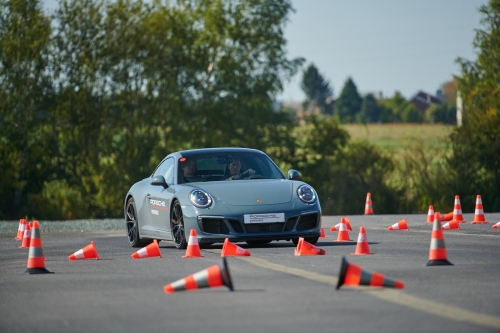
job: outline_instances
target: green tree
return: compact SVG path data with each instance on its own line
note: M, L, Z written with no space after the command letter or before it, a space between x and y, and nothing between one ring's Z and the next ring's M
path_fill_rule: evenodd
M0 0L0 129L0 201L0 216L14 216L23 213L33 214L31 207L26 204L30 192L35 192L41 188L41 181L49 170L43 163L48 152L44 133L41 126L46 122L47 105L50 93L50 81L47 75L47 64L49 55L50 35L51 31L49 18L44 15L39 1L31 0L14 0L8 1Z
M314 64L310 64L306 70L303 73L301 84L302 89L306 95L307 99L304 103L304 109L309 110L309 114L317 108L319 108L323 114L331 114L333 105L332 101L333 91L329 84L319 72Z
M336 111L342 123L351 123L355 121L356 115L361 109L362 99L359 95L356 86L351 78L348 78L336 102Z
M380 113L381 111L373 94L369 94L364 97L362 101L361 110L359 114L360 116L360 122L365 123L375 123L379 121Z
M466 113L462 126L455 129L451 136L453 155L449 165L456 175L456 180L452 185L461 196L463 209L472 212L476 193L482 195L485 211L498 211L500 207L500 67L500 0L490 0L488 4L480 7L479 11L482 15L481 23L483 28L477 30L473 45L477 51L477 58L474 62L458 57L457 61L461 67L461 75L455 77L459 90L464 102Z
M424 119L424 115L419 111L413 103L407 103L407 104L402 111L400 115L400 118L403 123L422 123Z

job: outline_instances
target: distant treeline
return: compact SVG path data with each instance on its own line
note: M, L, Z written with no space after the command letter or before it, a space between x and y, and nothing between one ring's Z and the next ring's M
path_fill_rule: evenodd
M304 59L287 59L283 29L292 7L288 0L183 0L168 2L81 0L61 1L53 16L46 14L36 0L0 0L0 219L13 219L26 216L42 219L64 219L118 217L123 214L123 200L127 190L135 182L148 176L161 159L170 152L189 148L235 146L262 149L278 162L283 171L293 167L301 172L304 180L316 188L325 214L361 214L366 192L372 192L375 213L407 213L426 212L429 204L442 211L452 208L451 197L461 194L464 211L473 206L476 192L482 194L486 210L500 209L498 153L497 141L499 137L498 105L484 98L485 104L471 104L469 96L478 97L480 93L462 88L464 99L471 107L469 124L455 131L449 139L449 150L431 154L416 144L403 163L368 143L351 141L347 132L339 127L339 118L326 115L308 115L301 124L288 110L276 110L274 101L284 82L299 71ZM487 125L492 134L476 134L484 113L490 115ZM464 60L464 79L469 66Z

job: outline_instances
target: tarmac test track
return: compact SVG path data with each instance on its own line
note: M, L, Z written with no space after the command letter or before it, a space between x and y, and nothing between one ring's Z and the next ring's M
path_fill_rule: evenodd
M165 294L163 286L219 263L222 244L216 244L202 251L203 258L183 259L184 251L176 250L170 242L160 241L162 258L131 260L131 254L138 250L130 247L124 231L74 232L41 232L46 268L55 274L24 275L29 249L20 249L21 242L15 241L13 233L0 233L0 332L83 332L87 333L108 332L305 332L500 332L500 229L492 229L492 225L500 221L500 213L485 213L490 224L472 225L473 214L463 214L468 222L460 225L461 230L444 230L448 260L455 265L427 267L432 225L425 225L426 215L396 215L348 216L354 230L349 232L352 242L335 242L338 234L328 230L340 221L340 216L323 216L322 222L327 238L320 239L317 245L326 251L326 255L295 257L293 243L280 241L263 246L237 244L251 252L251 257L227 257L235 292L223 287ZM377 272L405 283L404 289L357 287L343 287L336 289L342 256L369 272ZM87 245L94 241L100 260L69 261L67 257ZM353 256L360 226L365 226L372 255ZM403 218L407 218L410 230L389 232L387 228Z

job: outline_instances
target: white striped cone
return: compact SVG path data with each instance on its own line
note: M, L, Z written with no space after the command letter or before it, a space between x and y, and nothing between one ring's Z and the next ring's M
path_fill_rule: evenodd
M449 222L448 222L442 226L442 230L459 229L460 229L460 225L459 222L455 221L451 221Z
M432 205L429 206L427 221L425 222L428 223L433 223L434 221L434 213L435 215L434 209Z
M394 224L388 228L389 231L396 230L409 230L409 228L405 217L404 219Z
M489 222L485 220L481 196L479 195L477 195L475 210L475 213L474 220L470 223L475 224L486 224Z
M182 257L185 258L189 258L202 257L200 248L197 237L196 231L195 229L191 229L185 256Z
M492 226L492 228L496 229L500 229L500 222L497 223Z
M452 220L454 220L460 223L465 223L466 221L463 217L461 208L460 199L458 195L456 195L455 198L454 207L453 216Z
M26 229L26 220L24 219L20 219L19 225L18 227L18 231L15 240L22 241L24 236L24 233Z
M336 241L352 241L349 236L347 224L345 222L345 218L341 218L341 221L338 236Z

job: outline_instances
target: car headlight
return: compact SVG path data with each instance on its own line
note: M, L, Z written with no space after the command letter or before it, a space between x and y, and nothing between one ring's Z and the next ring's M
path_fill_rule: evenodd
M315 192L311 186L307 185L302 185L298 187L297 192L298 197L304 202L309 204L314 202L316 200L316 196Z
M209 194L201 190L193 190L189 195L189 199L192 204L197 207L201 208L205 208L209 207L212 203L212 199Z

